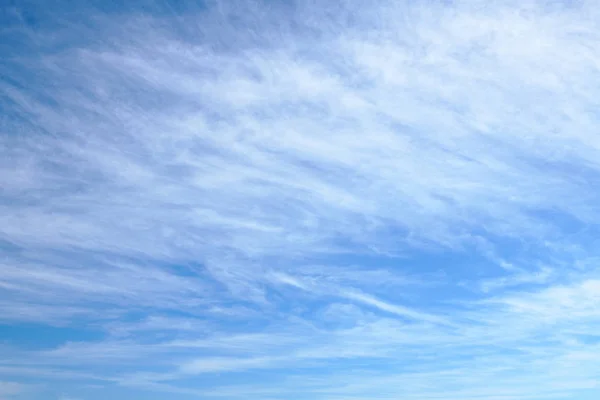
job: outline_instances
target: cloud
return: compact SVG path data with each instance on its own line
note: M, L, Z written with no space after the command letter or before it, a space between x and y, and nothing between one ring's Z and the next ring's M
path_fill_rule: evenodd
M147 391L169 392L172 397L325 399L499 399L594 398L598 391L597 229L600 221L598 116L598 12L591 2L390 2L365 5L353 1L277 3L238 1L183 7L166 1L114 10L93 6L31 10L26 4L6 11L6 33L14 44L3 47L0 140L0 318L7 335L0 370L11 382L0 385L0 396L19 396L18 386L35 375L47 390L65 390L79 398L145 396ZM55 335L37 335L33 345L24 338L46 328Z
M25 387L24 385L14 382L4 381L0 381L0 398L4 398L9 399L16 395L20 394L24 391Z

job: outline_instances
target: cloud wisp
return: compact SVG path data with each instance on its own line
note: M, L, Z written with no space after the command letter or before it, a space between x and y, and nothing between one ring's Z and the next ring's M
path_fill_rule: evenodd
M116 400L162 393L170 398L287 399L586 399L598 395L599 276L595 243L600 219L600 139L597 133L600 66L599 13L591 2L379 2L368 7L355 1L311 2L208 1L202 7L157 1L114 10L101 5L35 10L25 4L3 10L3 34L15 44L1 47L0 197L0 337L5 333L0 361L0 398L104 398L108 392Z

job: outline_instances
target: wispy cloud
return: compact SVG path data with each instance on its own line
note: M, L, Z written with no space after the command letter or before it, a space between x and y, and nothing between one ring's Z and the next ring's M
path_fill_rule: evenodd
M0 396L2 396L2 398L7 398L14 395L20 394L23 390L24 386L18 383L14 382L1 381L0 384Z
M598 109L600 67L599 14L592 2L380 2L366 6L355 2L208 2L203 6L183 6L166 1L109 10L106 6L36 10L25 4L2 10L3 32L12 44L2 46L0 108L0 337L6 334L0 371L10 382L0 384L0 398L20 398L21 388L34 373L44 383L26 394L89 399L109 392L115 398L131 398L133 392L164 391L173 397L289 399L501 399L594 398L598 393L598 285L596 238L600 219Z

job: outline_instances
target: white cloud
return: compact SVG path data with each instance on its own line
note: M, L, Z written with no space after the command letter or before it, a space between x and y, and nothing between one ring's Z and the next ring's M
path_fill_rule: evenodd
M0 66L6 116L0 123L0 320L6 324L37 323L64 329L64 342L33 350L12 339L0 369L16 381L37 373L49 382L94 382L186 394L232 398L407 399L501 399L579 398L597 391L598 278L595 239L600 218L598 114L598 12L592 3L553 5L533 1L495 3L465 1L448 4L404 2L272 5L250 2L214 2L180 16L124 11L115 18L90 9L74 20L60 11L47 10L69 27L65 32L26 31L25 41L40 51L23 50ZM82 326L106 333L104 340L90 341L77 335ZM250 385L237 378L245 372L255 377Z

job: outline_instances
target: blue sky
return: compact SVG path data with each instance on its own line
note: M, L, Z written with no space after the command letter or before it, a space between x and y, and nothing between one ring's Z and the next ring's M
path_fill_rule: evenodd
M0 16L0 400L200 399L291 400L494 400L597 399L600 394L600 189L600 36L598 3L589 1L332 1L188 1L79 2L3 1Z

